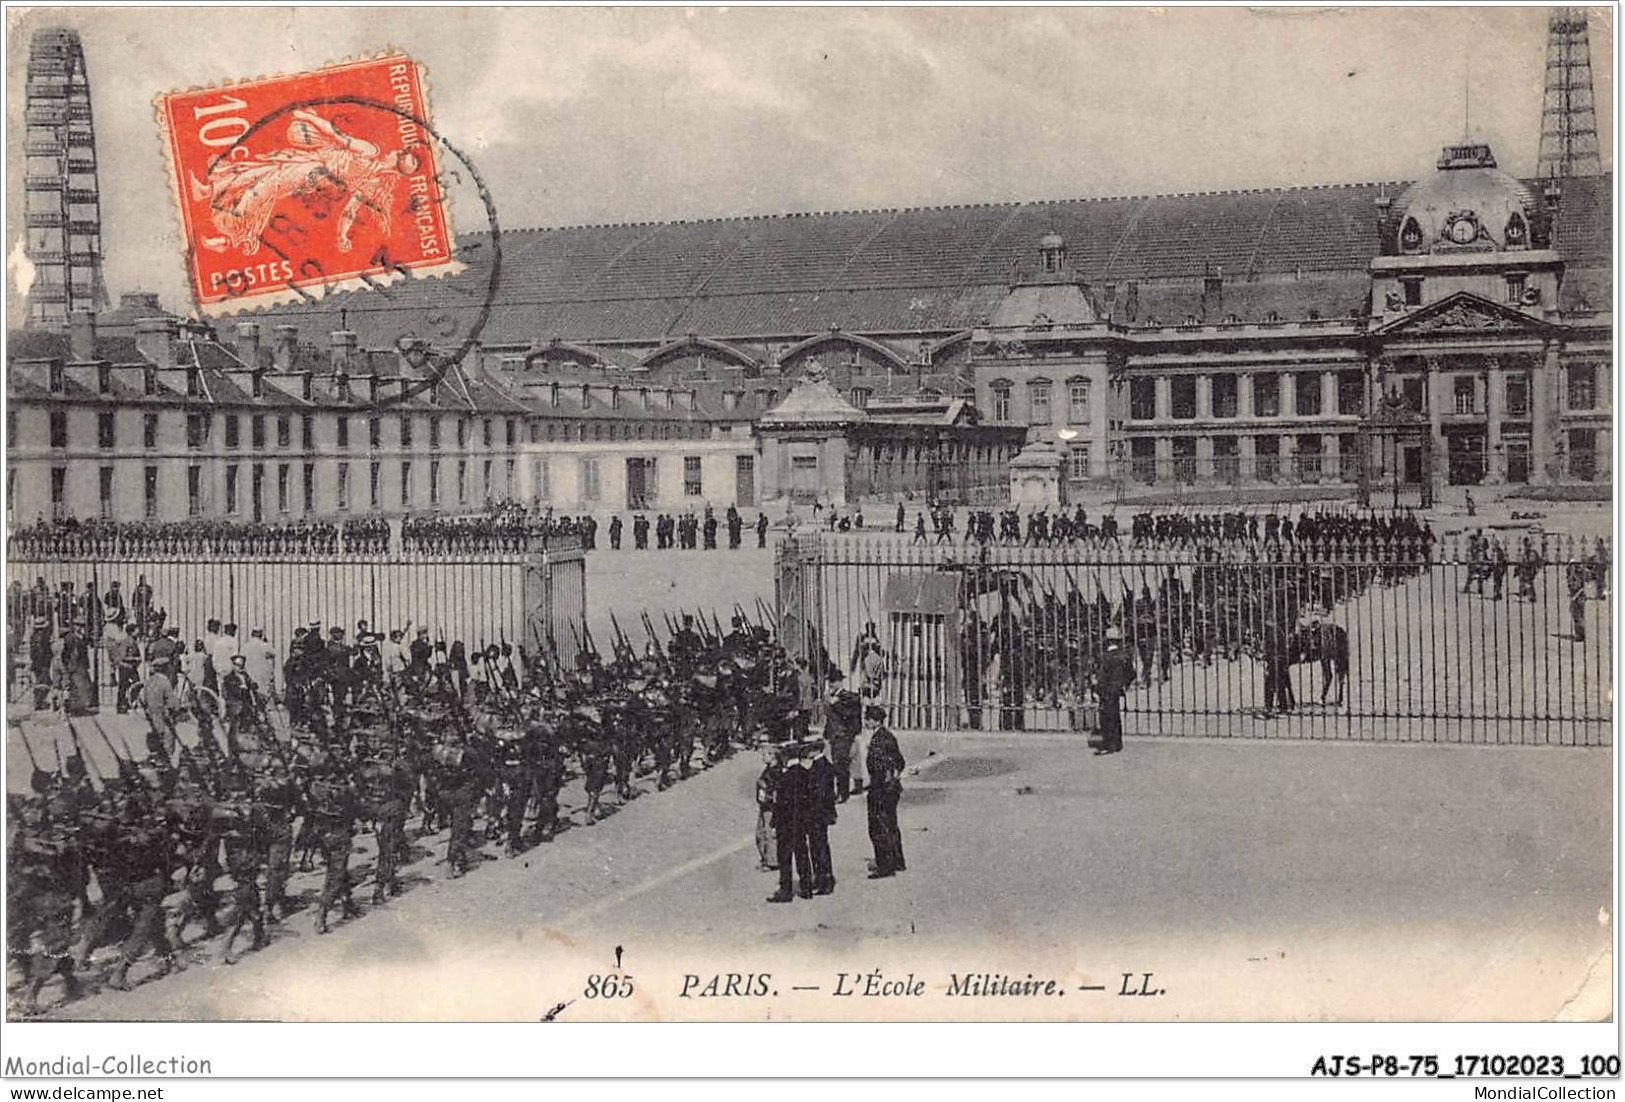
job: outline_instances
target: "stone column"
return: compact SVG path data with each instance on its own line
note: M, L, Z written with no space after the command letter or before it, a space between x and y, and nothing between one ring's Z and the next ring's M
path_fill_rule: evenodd
M1336 370L1324 371L1321 376L1321 407L1323 416L1333 416L1339 413L1337 402L1338 394L1337 380L1339 375Z
M1175 473L1174 469L1172 445L1172 437L1166 436L1156 436L1155 441L1155 466L1156 476L1159 481L1173 479Z
M1196 417L1200 420L1206 420L1212 418L1212 376L1204 373L1196 376Z
M1544 365L1530 368L1531 432L1531 484L1545 485L1553 481L1555 461L1555 444L1552 420L1561 379L1560 363L1557 343L1549 342L1545 350Z
M1171 419L1171 379L1166 375L1155 376L1155 411L1157 420L1162 421Z
M1209 483L1215 480L1213 436L1203 434L1196 438L1196 482L1201 483ZM1198 398L1200 403L1207 387L1199 385ZM1203 381L1208 377L1202 376Z
M1432 481L1436 491L1448 482L1447 451L1442 430L1442 416L1452 398L1447 387L1443 360L1437 357L1428 357L1426 361L1428 374L1426 380L1427 388L1431 459L1425 477Z
M1243 482L1257 481L1255 437L1249 433L1238 437L1238 472L1239 480ZM1250 393L1250 382L1246 388Z
M1504 415L1505 376L1499 358L1491 356L1489 360L1489 367L1484 377L1486 390L1485 401L1486 432L1485 437L1485 484L1498 485L1505 481L1506 468L1502 445L1502 422Z
M1325 482L1343 482L1341 452L1336 434L1321 434L1321 470L1320 481Z
M1278 393L1281 417L1286 418L1296 417L1296 389L1297 377L1294 372L1286 371L1278 374ZM1283 453L1283 464L1285 459Z
M1296 463L1297 451L1297 437L1290 432L1280 434L1279 456L1280 470L1280 478L1299 484L1305 480ZM1289 373L1286 378L1292 378Z

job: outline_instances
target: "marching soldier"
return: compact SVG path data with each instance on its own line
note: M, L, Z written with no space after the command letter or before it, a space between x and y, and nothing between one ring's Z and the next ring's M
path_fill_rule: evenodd
M349 867L358 802L355 787L336 753L330 753L312 764L316 774L312 782L312 817L321 842L326 869L314 928L319 935L329 933L328 913L335 906L341 906L343 918L359 917L360 911L352 900L352 882Z

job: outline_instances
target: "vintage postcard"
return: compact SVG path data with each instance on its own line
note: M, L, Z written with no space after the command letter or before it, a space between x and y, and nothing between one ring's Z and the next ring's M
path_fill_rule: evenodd
M12 1075L225 1075L196 1049L169 1072L136 1057L53 1065L46 1026L302 1023L1575 1023L1567 1038L1489 1047L1247 1049L1271 1075L1616 1076L1614 985L1614 8L15 8L7 11L6 1020L27 1039ZM280 1075L274 1047L237 1050L231 1074ZM385 1042L420 1074L430 1049ZM1122 1069L1098 1043L1077 1070Z

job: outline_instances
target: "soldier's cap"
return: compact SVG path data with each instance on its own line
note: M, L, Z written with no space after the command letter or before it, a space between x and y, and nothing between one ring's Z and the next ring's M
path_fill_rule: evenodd
M319 630L323 622L318 618L311 621L308 627L313 630Z
M230 659L233 665L246 666L246 657L241 654L233 654Z
M341 627L335 626L330 629L329 634L331 638L342 638L345 634L345 629Z
M888 714L886 707L876 704L870 704L864 708L864 718L882 721L886 720Z
M403 637L404 633L401 629L392 629L389 633L390 640L398 640Z
M827 674L827 679L831 684L845 680L845 675L838 669L832 667Z

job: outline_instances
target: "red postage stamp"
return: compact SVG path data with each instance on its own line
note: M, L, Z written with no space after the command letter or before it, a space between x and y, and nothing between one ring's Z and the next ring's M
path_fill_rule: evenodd
M315 300L328 293L454 270L452 227L438 165L439 143L429 122L422 72L406 55L393 54L304 73L162 95L156 100L195 298L203 312L217 314L282 302Z

